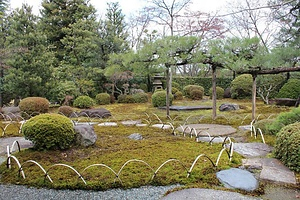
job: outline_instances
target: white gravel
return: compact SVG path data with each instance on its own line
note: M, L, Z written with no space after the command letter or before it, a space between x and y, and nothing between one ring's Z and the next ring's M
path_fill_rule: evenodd
M168 190L178 187L180 185L164 186L145 186L138 188L134 188L125 190L121 189L113 189L105 191L100 191L78 190L60 190L48 189L40 188L40 189L29 187L17 185L0 185L0 200L37 200L41 199L46 200L157 200L162 198Z

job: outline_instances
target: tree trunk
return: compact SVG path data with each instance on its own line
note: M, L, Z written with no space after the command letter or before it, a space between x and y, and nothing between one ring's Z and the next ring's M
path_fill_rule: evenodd
M252 75L253 80L252 89L252 120L254 120L256 115L256 79L257 75L258 74L254 73Z
M4 71L2 67L1 66L0 73L0 107L3 107L3 83Z
M217 111L216 100L217 99L216 96L217 95L216 92L216 67L212 66L212 96L213 108L212 119L215 120L217 115Z
M167 66L166 73L166 115L169 116L170 114L170 68L171 67Z

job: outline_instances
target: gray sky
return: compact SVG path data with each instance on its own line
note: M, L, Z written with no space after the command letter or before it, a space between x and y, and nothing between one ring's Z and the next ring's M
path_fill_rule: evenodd
M136 13L139 9L143 7L145 0L90 0L91 4L96 8L98 12L99 17L105 13L107 7L106 3L109 2L116 2L118 1L122 10L124 14L128 16L128 15ZM226 1L227 0L193 0L192 9L194 10L206 12L215 12L221 9L224 5ZM26 3L32 6L33 6L33 11L36 15L37 14L39 13L39 9L41 9L41 4L42 0L10 0L10 4L12 9L19 7L19 9L22 5L22 3Z

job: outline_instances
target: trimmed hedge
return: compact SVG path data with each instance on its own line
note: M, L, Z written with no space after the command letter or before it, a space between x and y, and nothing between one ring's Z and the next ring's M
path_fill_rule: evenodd
M96 103L100 105L103 105L110 104L111 98L109 94L107 93L100 93L96 95L95 100L96 98Z
M289 79L287 83L285 83L281 89L280 89L278 94L277 95L278 98L286 98L297 99L299 97L300 93L300 80L298 79Z
M70 117L73 112L74 112L72 107L68 106L60 106L58 109L58 114L62 114L67 117Z
M161 107L166 106L166 91L162 90L158 90L160 91L156 91L152 96L152 105L155 107ZM169 98L170 105L172 105L173 97L173 95L170 95L170 100Z
M20 111L21 111L28 114L30 116L34 116L43 113L47 113L49 110L49 102L46 98L38 97L28 97L26 98L21 100L19 104ZM24 117L26 117L25 115Z
M70 147L73 142L75 138L75 134L73 124L70 119L62 115L58 114L42 114L34 117L30 119L23 125L22 130L23 135L24 134L25 138L33 142L34 148L38 150L59 149L66 149Z
M73 105L76 107L81 108L89 108L93 107L95 103L93 99L91 97L87 96L81 96L77 97L74 101Z
M188 85L183 88L183 93L185 96L194 100L198 100L203 98L204 92L204 88L202 86L196 85Z
M231 97L234 99L238 99L251 98L252 94L252 84L253 80L252 75L248 74L244 74L237 77L232 81L231 86Z
M141 93L136 93L132 95L135 103L144 103L148 102L148 94L143 92Z
M219 99L223 99L224 95L224 89L218 86L216 88L216 98ZM210 98L212 98L212 88L210 88L209 93Z
M285 165L291 169L297 172L300 172L300 122L296 122L298 123L291 124L281 129L281 130L277 135L276 139L275 152L275 157L281 160L283 163Z

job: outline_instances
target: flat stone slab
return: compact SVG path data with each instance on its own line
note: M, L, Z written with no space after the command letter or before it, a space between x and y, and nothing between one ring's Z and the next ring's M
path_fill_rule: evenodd
M152 127L164 129L169 129L173 128L169 125L163 124L156 124L152 125Z
M243 159L242 162L244 167L248 169L256 169L261 170L260 175L260 179L265 180L281 183L292 184L296 184L296 178L294 172L292 171L287 167L282 164L282 162L274 158L251 158L247 159Z
M210 124L189 124L177 128L177 130L181 132L186 132L184 133L189 134L193 128L197 133L197 135L201 137L204 136L208 136L208 133L211 137L220 136L225 136L230 135L234 133L236 133L236 129L228 125Z
M258 180L255 178L253 174L246 170L244 170L236 168L230 168L232 169L224 170L220 171L216 173L217 177L222 184L224 184L225 187L233 189L239 189L247 191L252 191L258 188L259 184Z
M243 125L245 126L241 126L237 127L240 129L238 130L245 131L251 131L251 125Z
M267 159L263 159L263 168L260 174L260 178L264 180L267 180L282 183L293 184L297 184L295 175L293 171L292 171L287 167L282 164L279 160L272 158L265 158Z
M212 106L170 106L169 108L170 110L179 111L183 111L198 110L208 110L212 109ZM166 107L158 107L161 109L166 109Z
M260 198L256 198L247 196L234 192L225 191L209 189L193 188L189 188L191 189L178 190L180 191L173 192L162 198L162 200L182 200L186 199L191 200L202 200L200 199L207 200L252 200L256 200Z
M128 121L123 121L120 123L126 126L133 126L139 124L141 124L141 120L126 120Z
M115 122L106 122L98 124L98 126L109 126L107 127L112 126L117 126L119 125Z
M5 155L7 152L7 146L9 145L10 149L14 141L18 141L21 149L33 147L33 143L31 141L27 140L23 137L11 137L7 138L0 138L0 155ZM13 152L19 149L18 148L17 145L15 145L12 152Z
M221 143L223 143L225 138L219 137L197 137L197 142L201 141L204 142Z
M267 155L267 154L272 152L273 149L274 148L266 144L262 143L234 143L233 148L234 151L242 155L247 158L256 157L263 157Z

